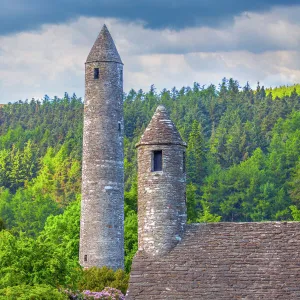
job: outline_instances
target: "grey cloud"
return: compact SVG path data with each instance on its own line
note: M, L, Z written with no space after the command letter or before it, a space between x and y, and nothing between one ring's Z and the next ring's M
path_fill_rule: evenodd
M191 54L186 54L184 57L186 62L195 72L203 70L203 71L218 72L222 69L226 69L227 65L225 60L223 57L222 53L189 53Z
M300 81L300 58L298 37L300 32L299 24L290 24L286 12L286 19L276 19L279 13L274 10L265 14L252 14L236 18L233 25L226 29L208 28L192 28L176 31L165 29L160 31L147 28L138 23L128 23L113 19L105 20L115 40L116 44L125 66L124 72L125 92L132 88L148 90L152 83L157 86L158 91L164 88L168 88L192 85L195 80L201 84L219 83L223 77L232 77L238 80L242 86L248 81L254 85L259 81L267 86L281 84L289 84ZM75 92L79 96L84 96L84 62L91 47L104 20L100 18L80 18L75 21L65 24L44 26L42 30L0 37L0 102L12 101L34 97L42 97L47 93L51 98L55 95L62 96L65 91L71 93ZM264 26L266 34L265 39L259 39L261 45L255 45L255 40L252 40L253 48L267 48L276 46L281 51L251 52L245 49L246 38L241 40L242 36L249 34L250 29L253 37L259 35L262 25L266 21L272 25ZM273 32L273 24L280 26ZM300 12L300 7L296 10ZM276 33L281 30L280 34Z
M289 50L291 51L300 49L300 21L296 20L290 21L288 11L292 14L300 14L300 5L289 9L283 10L276 7L267 13L251 13L243 14L235 18L233 23L229 26L225 28L212 28L206 27L188 28L177 31L168 29L164 29L159 31L143 27L142 25L132 23L124 24L117 21L110 24L117 42L120 43L120 47L124 52L138 55L143 53L152 54L183 54L201 52L236 51L247 51L255 53L262 53L268 51L282 51ZM131 42L129 43L124 42L124 37ZM283 16L280 15L283 11Z
M287 6L299 4L299 0L221 0L187 0L183 1L173 0L96 0L79 0L75 1L67 0L54 0L50 1L36 0L27 1L13 0L1 0L0 9L0 35L4 35L24 31L33 30L38 28L44 24L62 23L80 16L114 18L116 18L127 21L134 21L141 20L147 28L157 29L168 28L178 30L183 28L201 26L217 27L233 20L234 16L238 15L246 11L266 11L277 5Z

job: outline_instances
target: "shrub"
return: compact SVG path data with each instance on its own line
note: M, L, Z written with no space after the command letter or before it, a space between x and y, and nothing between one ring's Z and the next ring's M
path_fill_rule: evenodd
M4 222L0 217L0 231L6 229L6 227Z
M32 285L34 286L26 285L21 285L9 287L3 288L5 289L0 289L0 300L33 300L31 299L38 300L65 300L69 298L65 295L66 294L60 292L56 289L51 286L43 284L39 285Z
M113 270L106 267L99 268L93 267L83 271L83 276L79 283L79 290L84 291L82 290L97 291L102 291L106 286L121 290L125 294L127 289L129 277L130 276L120 269L114 272Z

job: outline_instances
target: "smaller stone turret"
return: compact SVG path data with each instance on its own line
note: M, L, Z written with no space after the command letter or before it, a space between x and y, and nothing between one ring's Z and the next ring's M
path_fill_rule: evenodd
M148 255L157 256L163 255L171 250L181 239L184 232L186 221L186 186L185 157L186 143L183 142L174 124L170 119L164 106L159 105L157 109L142 137L137 145L138 151L138 251L145 251Z

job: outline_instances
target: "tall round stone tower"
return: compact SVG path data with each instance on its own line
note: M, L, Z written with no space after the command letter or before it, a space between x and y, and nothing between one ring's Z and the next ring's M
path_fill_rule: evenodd
M85 66L85 90L84 113L83 148L82 177L82 194L80 236L80 264L84 267L96 266L100 267L105 266L115 269L124 268L124 203L123 137L123 64L107 27L104 25L89 54Z
M182 140L174 124L170 119L164 106L158 106L153 117L137 145L138 153L138 247L139 251L145 251L148 255L157 256L163 255L172 249L181 239L184 232L186 221L186 184L185 155L186 145Z

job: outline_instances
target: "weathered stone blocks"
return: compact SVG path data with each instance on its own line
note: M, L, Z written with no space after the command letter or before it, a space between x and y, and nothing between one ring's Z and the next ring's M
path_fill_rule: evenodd
M124 197L123 142L124 121L123 116L123 65L112 39L105 25L104 25L87 59L85 70L85 92L83 146L82 179L82 195L80 237L80 264L85 267L98 266L98 267L107 266L114 269L124 268ZM99 78L95 78L95 69L99 69Z
M138 150L138 247L139 251L144 251L150 255L155 256L160 256L169 252L181 239L183 235L186 222L186 191L185 187L186 183L185 165L185 151L186 145L182 140L175 126L168 116L166 110L163 106L159 106L145 132L137 146ZM162 171L157 171L153 170L155 151L162 151Z

